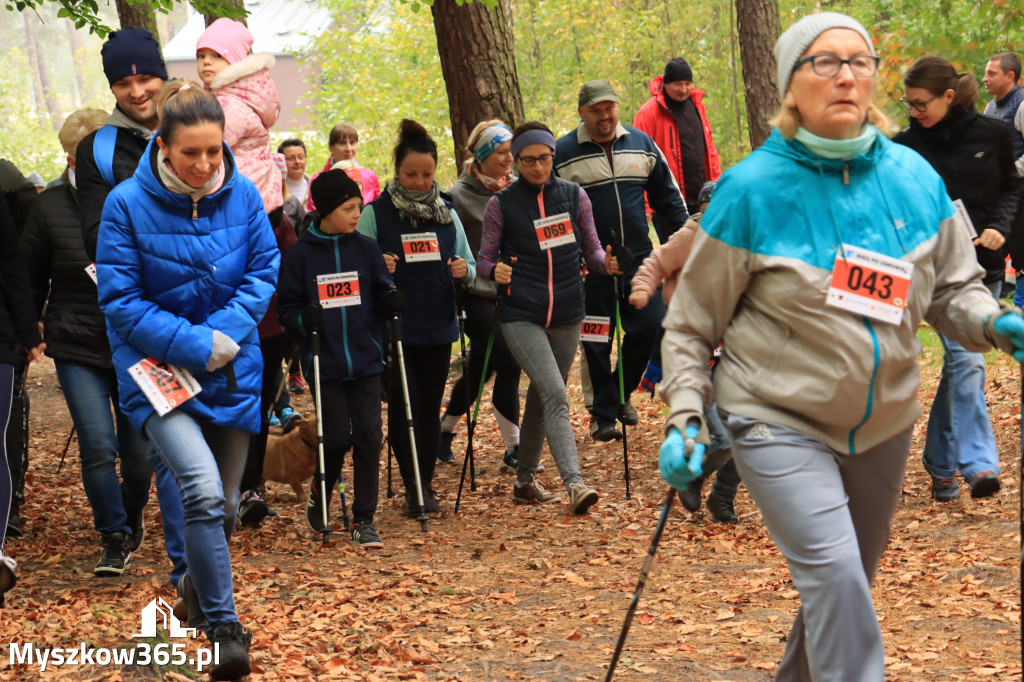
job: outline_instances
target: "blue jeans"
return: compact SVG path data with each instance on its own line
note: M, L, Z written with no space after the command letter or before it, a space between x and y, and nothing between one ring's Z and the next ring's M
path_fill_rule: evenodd
M941 376L929 417L923 459L925 469L936 478L953 478L958 468L964 478L974 476L984 471L999 472L997 450L985 398L985 363L983 355L968 351L952 340L939 335L944 351L944 361Z
M178 483L160 456L154 452L157 497L160 506L166 553L172 564L170 582L176 586L187 570L184 541L184 511Z
M225 623L237 622L233 597L233 583L228 541L234 526L239 486L246 458L249 434L241 430L198 422L191 416L178 409L161 417L154 414L147 421L144 428L157 451L179 484L184 510L184 545L188 571L198 596L202 609L212 628Z
M83 485L93 512L95 530L102 534L118 532L129 534L133 531L129 522L141 511L147 503L152 472L149 446L118 407L117 377L114 370L61 360L56 360L55 367L78 436ZM120 481L118 477L117 460L120 456Z

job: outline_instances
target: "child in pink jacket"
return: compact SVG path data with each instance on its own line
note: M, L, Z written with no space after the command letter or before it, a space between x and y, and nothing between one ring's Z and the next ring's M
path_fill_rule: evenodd
M668 305L678 284L680 274L687 260L702 214L706 209L716 182L704 183L699 195L700 213L695 214L658 249L654 250L643 262L631 282L630 304L639 309L646 306L650 298L664 279L663 297ZM709 473L717 469L716 478L706 504L716 520L722 523L733 524L738 522L733 505L738 486L741 480L731 456L731 447L728 435L717 413L717 409L714 405L704 413L711 435L711 445L708 450L708 461L706 469ZM700 510L702 489L706 476L702 476L689 484L688 488L679 491L679 497L684 507L693 512Z
M221 17L213 22L200 37L196 45L197 68L201 80L217 98L225 113L224 139L233 152L239 171L253 182L259 190L268 214L283 205L280 173L271 157L269 142L269 128L275 124L280 113L280 96L268 70L276 61L270 53L249 54L254 38L244 23Z

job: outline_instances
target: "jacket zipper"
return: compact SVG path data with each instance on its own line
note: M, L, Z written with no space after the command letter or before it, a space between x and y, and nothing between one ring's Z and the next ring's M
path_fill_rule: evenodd
M545 328L550 326L553 310L553 265L551 249L546 249L547 256L548 274L548 295L549 299L547 315L545 324ZM537 199L541 219L546 218L546 213L543 198L544 189L542 185Z
M196 200L192 200L192 220L196 220L198 219L198 215L197 208L198 208Z
M354 373L352 361L349 349L347 329L347 316L345 307L341 307L341 311L343 328L342 331L343 346L348 367L348 377L353 379ZM336 272L340 273L340 255L338 241L335 237L334 245L336 268Z

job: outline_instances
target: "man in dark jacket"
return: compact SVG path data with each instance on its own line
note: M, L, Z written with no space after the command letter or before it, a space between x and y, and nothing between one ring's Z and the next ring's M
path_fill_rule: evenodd
M133 27L112 32L101 50L104 71L117 104L106 125L117 129L111 164L104 158L97 158L95 152L99 149L102 155L103 146L97 144L98 131L82 139L77 154L76 174L85 247L90 259L94 260L98 232L104 201L113 187L133 175L146 146L159 125L156 103L159 92L168 76L157 42L148 31Z
M581 122L577 129L556 141L555 170L559 177L576 182L585 189L592 204L598 236L603 246L612 245L624 274L616 277L591 273L585 279L586 315L609 318L614 328L617 304L625 334L623 348L624 424L637 424L638 416L628 397L638 385L658 340L666 307L659 292L642 311L628 305L629 284L640 263L653 249L646 216L645 193L662 241L682 226L688 217L680 190L661 151L647 133L619 124L619 98L607 80L584 83L579 93L578 110ZM595 439L605 441L622 438L622 434L615 426L620 400L618 378L611 368L609 343L583 342L586 365L584 383L588 376L592 394L592 434ZM629 253L635 261L632 265L626 262Z
M101 50L104 71L116 101L116 107L104 127L84 138L78 145L76 156L76 178L85 252L95 263L97 238L104 202L113 187L134 175L140 159L154 133L160 127L155 101L168 75L157 42L149 32L135 27L112 32ZM184 513L177 483L160 458L156 458L155 466L158 497L162 513L165 541L168 555L174 565L170 580L176 585L186 570L183 535ZM104 145L96 140L109 126L116 130L112 153L104 157Z
M1018 84L1021 74L1022 64L1018 55L1007 51L993 56L986 65L983 82L988 93L994 97L984 110L985 115L1001 119L1010 127L1013 144L1013 157L1018 178L1018 188L1019 200L1013 228L1009 240L1009 251L1016 276L1016 289L1013 302L1019 307L1024 306L1024 92Z

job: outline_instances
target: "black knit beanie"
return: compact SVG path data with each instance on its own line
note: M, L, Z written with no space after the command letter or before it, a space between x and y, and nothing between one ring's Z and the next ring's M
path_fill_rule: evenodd
M670 83L680 81L693 81L693 75L691 67L685 59L681 57L677 57L670 60L665 66L663 80L664 83Z
M166 81L168 76L159 46L150 32L135 26L111 32L101 49L103 69L110 85L128 76L144 74L156 77Z
M363 196L359 186L344 170L338 168L320 174L311 182L310 191L317 211L322 217L326 217L342 204L350 199Z

